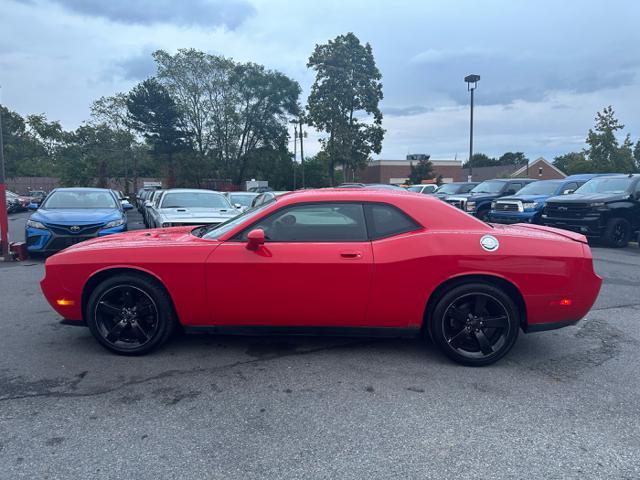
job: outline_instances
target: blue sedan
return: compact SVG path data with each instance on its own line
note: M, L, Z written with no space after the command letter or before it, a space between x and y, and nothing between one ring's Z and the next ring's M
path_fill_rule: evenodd
M93 188L58 188L51 192L39 207L35 205L30 205L30 209L37 210L26 223L25 238L29 253L49 253L58 251L85 240L99 236L127 231L127 218L124 210L132 207L128 206L123 207L112 190Z

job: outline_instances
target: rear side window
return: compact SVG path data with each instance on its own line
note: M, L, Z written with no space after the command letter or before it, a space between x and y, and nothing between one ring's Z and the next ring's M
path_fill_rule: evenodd
M369 233L371 239L374 240L412 231L419 229L421 227L404 213L395 207L390 205L378 204L369 204L365 206L365 213L367 217L367 222L370 230Z

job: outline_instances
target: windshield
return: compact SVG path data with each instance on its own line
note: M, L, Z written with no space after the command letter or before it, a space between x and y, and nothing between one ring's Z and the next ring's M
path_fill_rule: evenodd
M110 193L102 191L56 191L49 196L41 208L46 209L93 209L100 208L117 209L118 205L114 197Z
M249 222L271 204L276 199L273 199L265 203L264 203L259 206L252 209L249 209L237 216L227 221L214 226L204 227L200 227L194 230L193 234L199 237L210 239L217 239L233 229L237 226L245 222Z
M506 182L492 181L484 181L475 187L470 191L473 193L499 193L503 188Z
M538 182L534 182L527 185L517 192L517 195L554 195L561 183L555 182L540 181Z
M579 194L594 193L601 193L620 194L625 192L630 186L632 182L632 178L627 177L621 178L602 177L590 180L576 190L575 193Z
M460 186L456 184L442 184L436 191L436 193L443 193L450 194L457 193Z
M223 209L232 207L223 195L211 192L168 192L163 196L161 208L219 208Z
M230 196L231 203L235 204L235 203L239 204L244 207L250 207L253 201L257 195L245 194L241 194L231 193Z

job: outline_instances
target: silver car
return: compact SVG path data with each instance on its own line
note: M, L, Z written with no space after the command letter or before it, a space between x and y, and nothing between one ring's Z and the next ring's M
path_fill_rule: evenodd
M163 227L197 225L216 225L237 216L241 211L232 206L227 197L217 191L196 189L173 189L165 190L160 199L159 205L152 210L153 217L150 221L151 227Z
M248 209L251 208L253 200L261 194L254 192L236 191L238 192L225 192L225 196L229 199L230 203L237 209L243 212Z

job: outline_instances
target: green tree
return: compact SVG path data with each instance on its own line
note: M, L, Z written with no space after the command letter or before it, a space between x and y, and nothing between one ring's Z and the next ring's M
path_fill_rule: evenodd
M352 33L338 36L326 44L317 45L309 59L307 67L316 71L316 77L308 100L306 122L319 130L328 133L328 138L321 139L322 149L327 152L330 183L334 185L335 175L335 165L342 164L344 172L348 168L355 170L365 167L372 152L380 153L384 131L381 126L382 122L382 114L378 105L383 98L381 76L375 62L370 44L362 45L357 37Z
M422 159L416 164L411 163L410 166L409 182L412 184L420 184L423 180L434 179L433 166L432 162L428 159Z
M568 175L592 172L592 166L585 156L584 152L572 152L555 157L553 164Z
M505 152L502 156L498 158L497 163L499 165L508 165L523 166L527 164L529 160L523 152Z
M155 158L165 162L167 167L167 185L172 188L176 182L175 155L186 147L186 135L180 128L180 117L176 106L166 89L156 80L156 79L152 78L146 80L135 86L128 96L127 104L130 126L142 134L151 147Z
M616 137L616 133L624 128L624 125L619 122L611 105L604 108L602 112L598 112L595 119L595 124L593 128L589 130L586 141L588 147L585 152L585 154L589 161L594 172L617 172L624 173L634 171L632 147L630 139L627 135L622 146L619 143Z
M221 176L232 179L236 184L240 184L263 155L268 151L277 157L287 142L287 125L289 117L298 115L299 84L282 74L252 63L237 63L232 60L191 49L181 49L173 56L161 50L155 52L154 57L158 67L158 79L172 96L179 110L182 127L190 133L196 151L200 157L212 159Z
M463 166L463 168L476 167L481 167L494 166L499 165L498 161L494 158L490 158L490 157L483 153L476 153L472 156L471 160L466 162Z
M635 165L635 170L636 172L640 172L640 140L638 140L635 145L633 150L633 154Z

